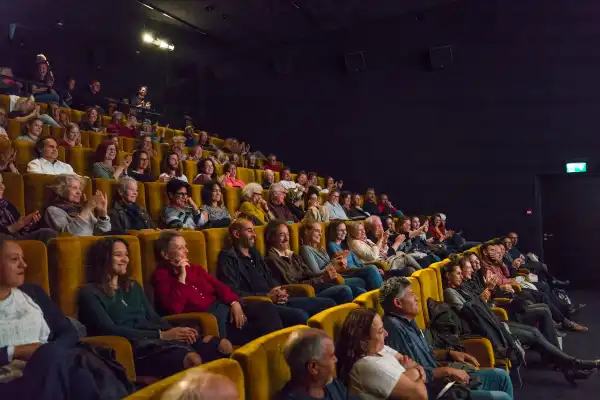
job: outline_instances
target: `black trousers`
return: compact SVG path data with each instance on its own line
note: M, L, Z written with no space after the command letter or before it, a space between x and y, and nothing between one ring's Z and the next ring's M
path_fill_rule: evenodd
M524 345L528 345L533 350L538 352L547 362L555 364L559 366L568 366L573 360L573 358L548 341L537 328L511 321L508 321L507 323L513 336L519 339Z
M519 314L519 321L524 324L534 327L538 327L538 329L548 341L557 347L559 347L558 339L551 312L547 305L538 303L526 307L525 311Z
M535 303L541 303L546 304L551 312L553 320L560 323L564 322L566 318L562 311L555 304L549 296L541 290L537 290L523 289L519 296L523 296L528 299L529 299Z

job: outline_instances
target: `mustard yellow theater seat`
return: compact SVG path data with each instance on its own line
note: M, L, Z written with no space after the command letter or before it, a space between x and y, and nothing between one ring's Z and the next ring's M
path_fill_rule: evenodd
M245 396L244 375L241 367L239 363L231 359L219 359L176 374L146 387L125 398L125 400L159 400L165 391L174 384L183 378L188 373L201 372L208 372L228 377L236 386L238 390L240 400L246 400Z
M96 132L90 131L89 134L90 139L89 142L90 146L89 147L95 150L98 146L108 139L108 135L105 133Z
M239 167L238 169L237 167L237 177L245 183L249 183L257 181L256 180L254 170L246 168Z
M348 315L354 310L360 308L359 304L351 303L347 303L330 308L312 316L307 322L308 326L325 331L335 342L338 338L344 323Z
M91 148L91 143L90 145L91 139L91 132L89 131L80 131L82 147L87 148Z
M9 95L5 95L4 94L0 95L0 108L3 108L6 112L8 114L10 110L10 99Z
M21 122L18 121L13 119L9 119L8 121L6 130L8 135L11 140L15 140L18 136L20 136L23 131L23 127L21 123Z
M225 142L223 139L215 137L209 137L209 143L213 144L216 148L220 149L223 148Z
M86 112L78 110L72 109L71 110L71 122L79 123L81 120L81 119L85 113Z
M224 200L225 206L232 217L238 211L241 204L242 196L242 189L230 187L225 187L225 195Z
M425 323L428 325L430 322L430 318L428 310L426 303L427 299L432 298L437 301L443 301L439 294L437 275L435 270L428 268L424 268L426 269L419 270L412 274L412 277L416 278L420 284L423 303L423 310L425 319Z
M293 224L288 224L288 227L290 235L290 248L293 252L297 254L299 253L300 243L300 223L297 223Z
M157 180L160 175L160 168L161 160L162 158L155 157L151 157L150 164L151 174L154 179Z
M24 185L23 179L22 175L16 173L8 172L2 172L3 183L5 188L3 197L8 201L14 206L16 207L19 212L22 216L25 214Z
M187 160L183 162L183 170L184 174L187 178L189 183L191 184L194 180L195 178L198 174L198 166L196 161L193 161Z
M120 150L130 153L131 153L135 150L136 144L136 140L132 138L126 137L119 137Z
M216 276L216 269L219 255L222 250L229 245L228 240L228 228L212 228L203 230L206 243L206 257L207 261L206 263L208 271L211 275Z
M362 294L356 297L353 302L364 308L376 310L382 318L384 314L384 311L379 301L379 288Z
M140 242L140 246L142 258L142 272L145 291L150 300L154 301L153 279L155 270L157 269L159 259L155 249L155 244L160 235L160 231L150 230L142 231L131 231L131 234L137 236ZM203 232L199 231L183 230L178 232L186 239L188 251L188 258L191 264L200 265L207 269L206 252L206 244Z
M21 174L28 172L27 171L27 164L38 157L34 150L35 146L35 143L27 142L18 140L12 141L13 148L17 150L15 165ZM65 149L59 146L58 153L59 153L58 160L65 162Z
M44 291L50 296L50 285L48 263L48 259L46 247L43 242L31 240L19 240L17 242L22 248L27 268L25 271L25 282L28 283L37 285L44 289Z
M92 166L95 161L96 148L77 148L72 148L67 151L67 162L72 166L74 171L81 176L85 176L92 177Z
M323 177L318 177L318 183L321 188L325 188L325 183L326 185L325 178Z
M144 184L146 192L146 207L150 216L159 226L163 225L162 220L162 208L168 204L168 199L166 189L166 183L158 182L149 182ZM202 185L191 185L192 199L199 208L202 204L201 197Z
M164 141L170 143L172 138L173 138L174 134L174 130L172 129L166 128L165 131Z
M65 128L61 126L50 126L50 135L58 141L63 137L65 132Z
M444 267L452 262L448 259L445 259L441 261L432 264L428 267L433 269L436 273L437 284L439 293L439 299L443 299L443 281Z
M256 240L255 247L258 252L264 257L266 254L266 241L265 237L266 225L261 225L263 226L255 226L254 228L256 235Z
M39 211L43 214L44 210L55 196L54 192L47 186L54 184L57 176L42 174L23 174L24 191L27 195L25 197L25 213L28 214L35 211ZM86 184L84 190L84 192L87 198L91 198L92 194L92 186L89 178L85 178Z
M264 177L264 170L260 169L255 169L257 170L254 170L256 182L261 184L262 185Z
M112 118L111 116L102 116L102 126L104 127L108 127L110 125Z
M283 349L291 333L308 328L307 326L301 325L287 328L268 334L249 343L234 351L231 358L240 364L244 374L246 400L265 400L272 399L275 394L283 388L290 378L290 372L283 355Z
M93 191L99 190L103 192L107 195L108 205L109 208L112 208L115 201L118 197L117 189L118 187L118 181L113 179L95 178L93 180ZM141 207L146 209L145 192L145 188L143 182L137 182L138 190L138 195L136 203Z

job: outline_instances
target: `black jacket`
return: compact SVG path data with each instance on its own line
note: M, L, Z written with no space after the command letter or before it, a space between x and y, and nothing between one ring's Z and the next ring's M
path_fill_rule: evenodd
M30 284L24 284L19 289L29 296L41 309L45 320L51 332L49 338L49 342L53 342L59 344L65 348L72 348L76 346L79 340L78 335L74 327L68 319L56 305L52 301L42 288L36 285ZM8 364L8 358L7 347L0 347L0 366Z
M152 229L156 228L154 224L144 208L139 207L137 204L133 204L128 207L118 201L114 203L114 207L109 211L108 216L110 217L111 225L111 232L122 234L126 234L130 230Z
M229 286L232 290L240 296L265 296L267 292L260 291L256 288L251 286L251 278L245 264L238 255L234 247L232 247L222 250L218 258L218 262L216 274L218 279ZM273 278L271 271L264 259L254 247L250 251L251 255L255 262L255 267L264 278L266 284L270 288L277 286L277 282Z

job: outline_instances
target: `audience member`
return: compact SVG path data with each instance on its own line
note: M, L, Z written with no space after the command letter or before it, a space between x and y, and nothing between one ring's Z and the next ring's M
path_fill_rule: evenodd
M318 177L316 173L314 172L309 172L307 176L307 185L310 189L310 187L314 187L320 193L324 190L319 186L318 181Z
M362 399L393 400L428 400L424 368L408 357L385 345L387 333L383 326L383 321L376 311L370 309L358 308L349 313L344 323L337 342L336 351L338 362L338 378L348 386L350 394L355 395Z
M328 268L322 273L313 273L300 256L292 252L290 248L290 233L286 221L280 220L271 220L267 226L265 234L266 239L269 250L265 260L267 264L271 269L274 281L278 284L305 284L312 285L317 296L331 299L338 304L348 303L352 301L354 297L352 290L349 286L343 284L339 284L337 271L332 267Z
M288 295L287 291L275 282L269 268L262 257L255 248L256 236L253 223L247 219L237 218L229 227L229 236L231 247L222 250L219 256L217 267L217 278L226 284L236 293L240 296L268 296L276 307L284 326L291 326L299 324L305 324L309 317L336 304L330 299L315 297L293 297Z
M66 232L70 233L74 236L89 236L105 234L111 230L111 224L110 219L107 214L107 198L105 194L99 190L89 199L85 199L84 193L85 182L82 177L75 175L58 175L55 180L55 184L51 187L56 197L51 201L50 205L45 212L44 220L48 227L58 232ZM97 213L97 217L93 214Z
M213 152L217 150L217 149L210 141L210 139L207 131L200 131L199 133L199 137L198 144L202 146L205 150Z
M36 102L42 103L59 102L60 98L59 96L53 88L55 81L54 75L50 67L50 65L45 55L39 53L36 57L37 68L32 80L43 83L41 85L33 84L30 86L30 90L34 97ZM60 104L63 106L68 106L65 104Z
M117 132L120 137L135 138L139 137L139 133L137 129L137 116L131 113L128 114L126 124L121 119L117 126L118 130Z
M404 215L401 211L394 207L390 201L388 195L382 192L379 197L379 202L378 207L379 215L386 216L390 215L394 217L400 217Z
M115 111L111 114L111 120L109 124L106 129L107 133L119 134L119 127L121 126L123 118L123 113L119 111Z
M75 147L82 147L80 130L78 125L74 123L69 123L65 128L64 133L58 144L58 146L63 148L68 149Z
M317 274L329 273L332 269L341 274L344 279L345 284L351 287L354 296L357 296L365 292L366 283L364 279L353 274L352 272L346 274L347 264L347 256L345 252L334 253L331 259L326 249L322 247L321 243L322 233L322 227L320 223L315 222L303 224L300 230L300 234L303 244L298 252L312 273Z
M0 138L4 138L8 139L8 135L6 129L7 125L7 111L2 107L0 107Z
M194 184L199 184L203 185L209 182L213 181L217 181L217 173L214 162L209 158L202 158L198 163L198 170L199 174L194 178Z
M473 375L482 382L477 390L472 390L471 395L474 400L493 399L513 400L513 388L511 380L507 372L498 368L476 370L480 363L471 355L450 349L433 349L427 342L422 332L418 327L414 319L420 312L420 305L417 297L410 286L410 281L403 277L392 277L384 283L380 289L379 300L386 314L383 320L383 327L388 334L385 342L389 347L410 358L423 367L426 375L426 382L430 397L434 398L438 393L432 392L434 380L447 377L457 382L468 384ZM453 366L440 366L437 361L453 361ZM463 364L467 370L455 368Z
M199 145L195 145L190 149L189 154L187 160L190 161L199 162L203 157L203 148Z
M224 205L223 190L222 186L216 181L211 181L204 184L202 191L202 201L203 203L202 210L207 214L208 218L203 228L220 228L227 227L231 221L231 216Z
M339 400L358 400L359 398L348 394L344 385L335 378L337 358L336 358L334 342L324 331L316 329L297 330L291 334L283 351L286 362L290 370L290 380L275 398L279 400L309 400L316 399Z
M4 77L0 78L0 94L8 95L12 95L21 97L26 94L23 92L24 84L13 79L14 75L12 69L8 67L0 67L0 75L4 75Z
M171 140L171 147L170 145L169 151L178 155L180 161L184 161L187 160L186 147L186 140L184 136L174 136Z
M365 280L367 290L373 290L380 287L383 280L384 271L373 265L365 265L360 261L354 252L350 251L346 241L347 227L344 221L337 220L331 222L327 228L327 251L330 257L335 257L335 255L341 253L346 254L347 268L343 271L344 276L354 276Z
M130 99L130 104L134 107L139 108L150 109L151 105L150 101L146 98L147 94L147 90L148 91L146 86L140 86L136 94L132 95Z
M183 378L169 387L161 396L159 400L239 400L240 396L238 389L232 381L226 376L203 371L198 371L194 370L185 374Z
M64 174L71 175L75 173L70 165L58 160L59 151L56 141L50 137L46 137L40 139L35 145L34 149L35 153L38 157L27 164L27 173L32 173L52 175L60 175Z
M161 310L168 314L176 314L194 312L207 312L215 316L218 324L220 335L227 338L235 345L242 345L254 339L282 328L282 323L275 305L269 302L248 302L241 305L239 296L233 292L229 287L209 274L203 266L191 263L188 257L188 250L186 241L182 235L175 231L163 231L155 245L158 264L154 279L155 295Z
M351 199L350 208L345 210L346 215L351 219L365 219L371 215L361 208L361 197L359 193L355 193L351 195Z
M43 400L72 399L121 398L128 396L133 389L120 366L113 360L105 360L87 348L78 344L79 338L76 330L71 322L53 302L41 286L25 283L27 265L23 250L17 242L10 240L0 240L0 299L2 317L0 321L0 328L2 340L0 344L0 366L4 368L2 376L4 382L0 384L0 399L39 399ZM17 370L16 365L25 365L22 375L11 373Z
M138 140L137 150L144 150L150 158L151 157L158 157L158 153L153 147L152 136L151 134L143 133Z
M13 146L16 146L6 137L0 136L0 172L9 172L17 174L20 174L14 163L15 163L17 155L17 149Z
M135 179L128 177L123 177L118 181L117 192L117 197L112 208L108 214L111 224L111 232L126 235L131 230L155 229L155 226L144 207L140 207L137 203L138 193L138 184Z
M59 126L66 128L71 124L70 114L67 110L61 109L60 108L57 122Z
M247 159L246 168L254 169L258 169L260 168L258 164L257 156L255 154L251 153L247 156Z
M60 122L60 110L57 103L55 102L50 102L48 105L49 115L61 126L62 126Z
M277 162L277 158L274 154L270 154L267 158L267 162L264 165L263 169L267 170L271 170L275 172L279 172L281 171L281 167L280 163Z
M266 190L268 190L274 182L275 178L274 172L271 170L264 170L263 177L262 188Z
M60 96L61 100L66 106L71 107L73 106L73 97L75 90L76 82L75 78L69 76L66 80L66 86L62 91L61 89Z
M185 139L185 147L190 148L196 146L197 142L194 136L194 127L190 125L185 127L183 135Z
M235 164L231 163L226 163L223 168L223 176L221 177L223 186L228 187L242 188L246 185L243 181L237 178L237 168Z
M440 259L433 253L429 249L426 242L422 240L421 235L427 234L427 226L420 227L419 229L411 230L411 218L402 215L398 220L399 231L396 233L391 232L389 229L386 231L390 232L390 241L395 236L404 235L405 239L398 248L400 250L416 259L420 266L425 268ZM385 219L390 220L392 225L394 223L391 216Z
M118 179L122 176L127 176L127 171L131 163L131 156L125 156L119 163L117 154L118 154L117 146L111 140L106 140L96 148L96 161L93 165L93 178ZM117 161L118 165L114 162Z
M339 202L340 194L340 190L335 187L331 187L333 188L328 192L328 201L323 205L328 209L329 215L331 220L348 220L347 216Z
M219 358L227 357L232 352L232 345L228 340L210 336L204 336L195 329L186 327L173 327L155 312L139 283L129 277L129 249L126 242L119 238L103 238L92 245L87 254L88 284L79 290L79 317L91 334L98 335L107 335L122 336L132 343L136 371L139 376L167 377L185 369Z
M293 190L301 192L301 193L304 192L304 187L303 187L299 185L295 182L291 180L291 171L288 167L281 169L280 175L280 179L279 183L283 186L286 191Z
M25 216L21 215L15 206L8 201L4 196L4 192L6 188L4 184L2 175L0 175L0 240L8 239L23 240L38 240L47 242L58 234L54 230L40 227L41 213L37 210Z
M167 196L169 200L169 204L163 208L163 221L166 227L174 229L184 228L189 229L200 229L205 225L208 219L208 213L202 210L196 205L191 196L191 187L187 182L177 179L173 179L167 183L166 188Z
M257 183L250 183L242 189L242 203L239 210L241 216L250 220L255 225L265 225L269 220L269 208L267 203L262 196L263 188Z
M105 101L100 93L101 88L101 84L99 80L93 79L87 87L74 98L74 102L75 108L82 109L87 109L91 107L101 109L105 106Z
M52 126L58 126L58 124L53 118L46 114L40 113L40 106L36 104L29 98L19 98L15 104L13 111L8 114L8 118L12 119L18 122L28 122L32 119L36 118L42 121L44 124Z
M366 191L362 208L364 212L369 214L370 216L379 214L379 208L376 202L376 198L375 189L370 188Z
M127 173L127 175L140 182L154 182L155 180L151 174L150 167L150 157L148 153L144 150L137 150L133 152L131 159L130 167Z
M308 189L308 177L306 171L302 170L297 173L296 180L296 184L301 187L304 193L307 193Z
M320 196L316 189L310 188L309 187L307 195L305 198L305 208L306 212L304 217L304 221L309 222L329 222L330 218L328 208L321 204Z
M26 133L22 134L15 139L17 140L28 142L35 143L37 142L42 133L43 127L43 122L38 118L32 118L27 122L26 129Z
M88 108L83 116L79 125L81 130L88 131L100 132L104 131L99 114L98 109L92 107Z
M268 203L269 215L270 219L278 219L286 221L289 223L293 223L298 222L297 218L288 207L285 202L286 195L286 191L283 186L279 183L275 183L270 186L269 191L269 199Z
M175 179L188 183L188 179L186 175L182 172L181 164L179 158L176 153L167 152L163 157L161 164L161 173L158 179L161 182L168 182Z

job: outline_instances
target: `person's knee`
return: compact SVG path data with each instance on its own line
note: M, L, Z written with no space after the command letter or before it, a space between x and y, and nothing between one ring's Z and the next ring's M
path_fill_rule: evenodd
M353 291L351 287L347 285L340 285L338 289L338 304L349 303L350 301L351 303L354 298Z

